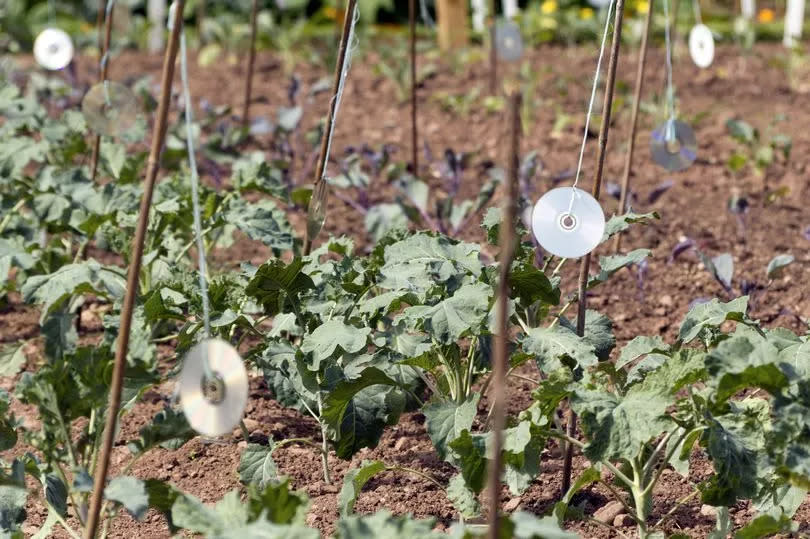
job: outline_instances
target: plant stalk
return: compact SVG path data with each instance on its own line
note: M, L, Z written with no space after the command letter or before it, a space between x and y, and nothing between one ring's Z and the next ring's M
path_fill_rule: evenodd
M252 85L254 73L256 52L257 19L258 13L258 0L252 0L252 6L250 24L251 29L250 38L250 46L247 71L245 93L242 118L242 127L249 130L250 124L250 107L252 96Z
M598 141L597 165L593 183L592 194L598 201L600 193L607 145L610 125L611 113L621 41L621 35L624 7L624 0L617 0L610 56L607 75L602 117ZM584 335L587 300L586 294L591 254L587 253L582 259L580 267L578 289L578 302L577 333L580 337ZM566 445L563 466L562 490L563 494L570 488L573 457L573 447L570 443ZM572 438L576 436L576 415L570 407L567 416L567 434Z
M134 307L135 303L152 198L160 163L160 154L163 147L167 125L168 110L170 105L171 82L173 78L176 57L179 45L179 38L182 27L182 17L185 0L176 0L175 19L164 59L161 83L161 92L153 134L138 222L133 243L133 255L129 268L126 291L122 311L104 433L98 466L94 473L94 486L84 535L85 539L94 539L98 528L100 513L112 449L116 435L116 427L121 398Z
M631 129L628 143L628 147L622 176L619 209L620 214L625 213L627 208L627 199L629 191L633 157L635 146L639 111L641 98L649 38L649 31L651 23L654 1L648 1L648 7L642 32L642 39L639 52L639 57L635 85L633 107L631 115ZM621 231L614 238L613 252L618 253L621 247Z
M99 33L98 37L100 58L102 59L100 73L99 82L107 81L110 61L109 54L111 42L111 36L113 21L113 11L111 10L105 19L107 0L99 0L99 10L97 18ZM91 180L95 182L100 157L101 135L97 135L94 140L91 162ZM102 39L102 21L104 23L103 42ZM107 55L106 59L103 58Z
M521 132L520 115L522 95L518 90L510 96L510 142L505 206L500 231L500 261L497 302L497 332L495 339L493 378L490 394L492 400L493 420L493 458L489 470L489 539L499 539L499 522L501 483L503 432L506 422L505 396L506 392L506 374L509 362L508 351L508 322L509 276L515 249L516 234L514 225L517 208L519 177L520 136Z

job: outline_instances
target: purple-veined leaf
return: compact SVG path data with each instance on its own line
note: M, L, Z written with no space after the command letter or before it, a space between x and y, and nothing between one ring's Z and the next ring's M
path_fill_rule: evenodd
M672 250L668 259L668 263L672 263L675 259L685 252L691 249L695 248L696 245L693 239L687 237L680 240Z
M647 198L647 204L653 204L665 193L672 187L674 186L674 180L666 180L658 185L657 187L650 192Z

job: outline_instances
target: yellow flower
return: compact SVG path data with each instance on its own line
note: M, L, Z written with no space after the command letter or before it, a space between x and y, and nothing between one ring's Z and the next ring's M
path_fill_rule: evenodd
M586 20L591 19L594 15L594 10L588 7L584 7L580 9L580 18L584 20Z
M768 23L774 21L774 11L770 9L766 8L760 10L757 18L760 23Z
M323 12L326 18L334 20L337 16L337 11L334 7L330 6L326 6L323 8Z
M640 0L637 4L636 8L637 12L638 13L642 14L646 14L648 12L649 8L649 2L645 0Z
M544 14L549 14L553 13L557 10L558 6L556 0L545 0L541 5L541 12Z

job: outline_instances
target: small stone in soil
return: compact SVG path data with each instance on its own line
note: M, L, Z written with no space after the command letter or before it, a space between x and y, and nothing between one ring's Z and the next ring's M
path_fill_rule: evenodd
M716 517L717 512L716 511L715 507L708 505L704 504L701 506L700 513L701 515L709 517Z
M407 442L407 438L403 436L397 440L394 446L394 450L401 451L404 447Z
M594 513L594 518L599 521L605 523L612 523L617 516L626 512L626 511L622 503L614 500L602 507Z
M508 501L503 507L503 511L507 513L512 513L517 509L520 504L522 500L519 496Z

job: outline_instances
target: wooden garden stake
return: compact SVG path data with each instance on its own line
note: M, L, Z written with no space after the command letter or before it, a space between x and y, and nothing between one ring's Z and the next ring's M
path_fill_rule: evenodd
M103 34L103 45L102 42L102 35L101 24L99 24L99 43L100 47L99 52L102 58L101 63L99 82L107 81L110 60L109 55L111 40L111 36L113 21L113 10L110 10L106 17ZM91 180L95 181L97 174L98 164L100 157L101 135L97 135L94 140L91 162ZM100 0L98 20L103 20L107 2L104 0Z
M417 115L417 78L416 55L416 25L415 21L416 17L416 0L409 0L409 21L410 43L411 69L411 131L412 159L413 175L419 177L418 156L418 138Z
M491 21L489 29L490 39L489 62L490 66L489 73L489 87L490 95L495 95L497 91L497 54L495 40L495 27L494 16Z
M632 165L633 156L636 139L639 107L643 88L643 79L648 47L649 33L654 3L653 0L649 0L647 13L646 13L640 48L634 96L633 107L631 115L631 128L627 152L622 177L619 211L620 215L626 211ZM618 252L621 246L621 233L617 233L614 240L613 251Z
M350 45L349 41L357 0L348 0L344 21L332 89L332 96L321 145L313 190L308 209L306 238L304 245L304 255L309 255L314 240L320 232L325 220L328 194L328 184L325 179L325 174L338 101L338 93Z
M116 427L124 378L133 312L135 305L144 246L153 192L159 170L160 156L163 147L167 126L167 119L171 96L171 89L182 24L184 0L176 0L173 26L164 58L161 82L161 92L152 139L139 215L133 246L132 258L128 270L127 284L121 316L104 433L97 466L94 472L94 486L90 503L84 537L86 539L94 539L98 527L111 454L116 435Z
M250 124L250 117L249 112L252 95L252 84L254 71L256 51L257 18L258 14L258 0L252 0L251 22L250 47L246 80L246 85L243 110L242 119L242 124L245 129L249 128Z
M593 181L592 195L598 200L600 195L606 149L610 125L611 107L613 99L621 38L621 31L623 18L624 0L616 0L616 10L609 63L607 75L602 117L598 140L597 165ZM586 295L590 262L590 254L586 254L581 260L579 276L578 297L577 333L580 337L584 335L587 299ZM563 494L570 489L574 445L567 442L564 458L562 488ZM569 408L567 419L567 435L573 439L576 435L576 414Z
M514 224L517 212L520 141L521 128L520 121L522 94L516 90L510 97L510 139L508 172L506 186L506 195L499 236L500 254L499 280L498 284L497 331L495 342L492 387L490 393L492 405L493 459L490 465L488 482L490 499L488 535L490 539L498 539L501 483L503 432L506 423L505 396L506 374L509 359L508 352L508 321L509 275L515 249L516 236Z

